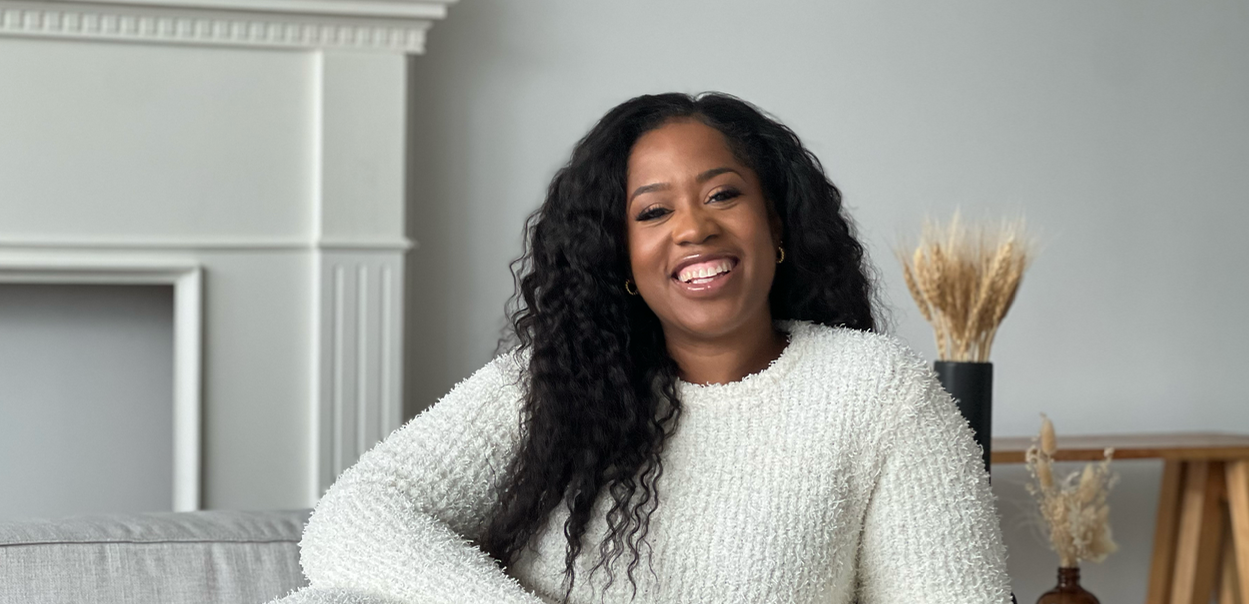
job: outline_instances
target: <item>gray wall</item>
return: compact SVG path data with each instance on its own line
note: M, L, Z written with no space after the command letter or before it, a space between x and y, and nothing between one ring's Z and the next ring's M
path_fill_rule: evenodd
M0 423L0 519L20 517L57 517L79 513L157 511L172 511L173 341L173 292L171 286L56 285L0 284Z
M431 34L428 56L414 58L413 185L410 228L421 247L411 256L407 391L408 413L424 407L489 358L502 324L501 307L512 286L506 263L519 254L522 218L539 205L547 182L577 139L611 106L641 92L723 90L759 104L796 130L825 163L870 247L897 333L930 358L936 353L929 330L912 307L890 250L900 234L915 232L926 214L945 218L959 205L973 217L1026 215L1044 245L997 340L996 434L1033 434L1041 411L1053 417L1060 433L1202 430L1249 431L1243 365L1249 358L1249 321L1242 309L1248 296L1249 220L1249 5L1237 0L1180 2L1129 0L1032 2L771 2L464 0ZM1123 552L1085 570L1086 582L1107 602L1143 600L1159 467L1151 462L1118 463L1123 479L1112 499L1113 521ZM1032 532L1019 468L1000 467L994 474L1017 592L1024 603L1052 585L1056 560Z

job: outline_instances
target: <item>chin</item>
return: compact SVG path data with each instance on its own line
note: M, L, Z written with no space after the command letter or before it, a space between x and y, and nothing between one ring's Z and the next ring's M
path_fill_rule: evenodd
M686 332L699 337L712 338L730 333L746 322L748 318L743 313L726 311L718 312L712 309L705 310L707 311L684 314L676 318L675 326Z

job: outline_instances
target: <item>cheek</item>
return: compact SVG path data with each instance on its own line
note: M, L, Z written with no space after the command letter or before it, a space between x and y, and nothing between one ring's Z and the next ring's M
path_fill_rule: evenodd
M658 269L663 258L656 238L652 236L648 237L646 232L630 229L627 235L627 245L630 267L630 272L634 277L634 281L643 281L653 278L653 273Z
M754 254L755 260L752 264L758 284L758 288L766 291L770 289L772 281L775 276L775 249L768 246L758 248Z
M752 266L756 274L760 289L769 290L775 275L776 267L777 249L769 229L755 229L750 235L753 262Z

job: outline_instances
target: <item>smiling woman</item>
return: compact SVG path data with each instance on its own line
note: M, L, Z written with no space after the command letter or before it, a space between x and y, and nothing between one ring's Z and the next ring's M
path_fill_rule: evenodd
M574 148L570 162L554 176L543 205L529 220L526 253L515 266L519 289L511 319L516 346L470 377L346 470L318 504L301 542L301 561L312 586L282 602L526 603L561 602L880 604L1009 602L1005 555L988 481L970 430L923 360L892 338L875 332L868 267L836 188L793 132L742 100L723 94L636 97L612 109Z

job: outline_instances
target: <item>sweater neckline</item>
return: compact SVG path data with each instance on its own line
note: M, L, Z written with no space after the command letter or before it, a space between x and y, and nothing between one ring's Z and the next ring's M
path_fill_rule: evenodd
M777 327L786 334L787 343L779 356L771 361L768 366L761 370L747 375L736 381L723 383L699 384L688 382L680 378L676 379L676 390L683 403L699 400L705 400L711 403L733 398L740 394L757 390L779 382L801 355L798 351L808 326L803 321L790 320L776 322Z

